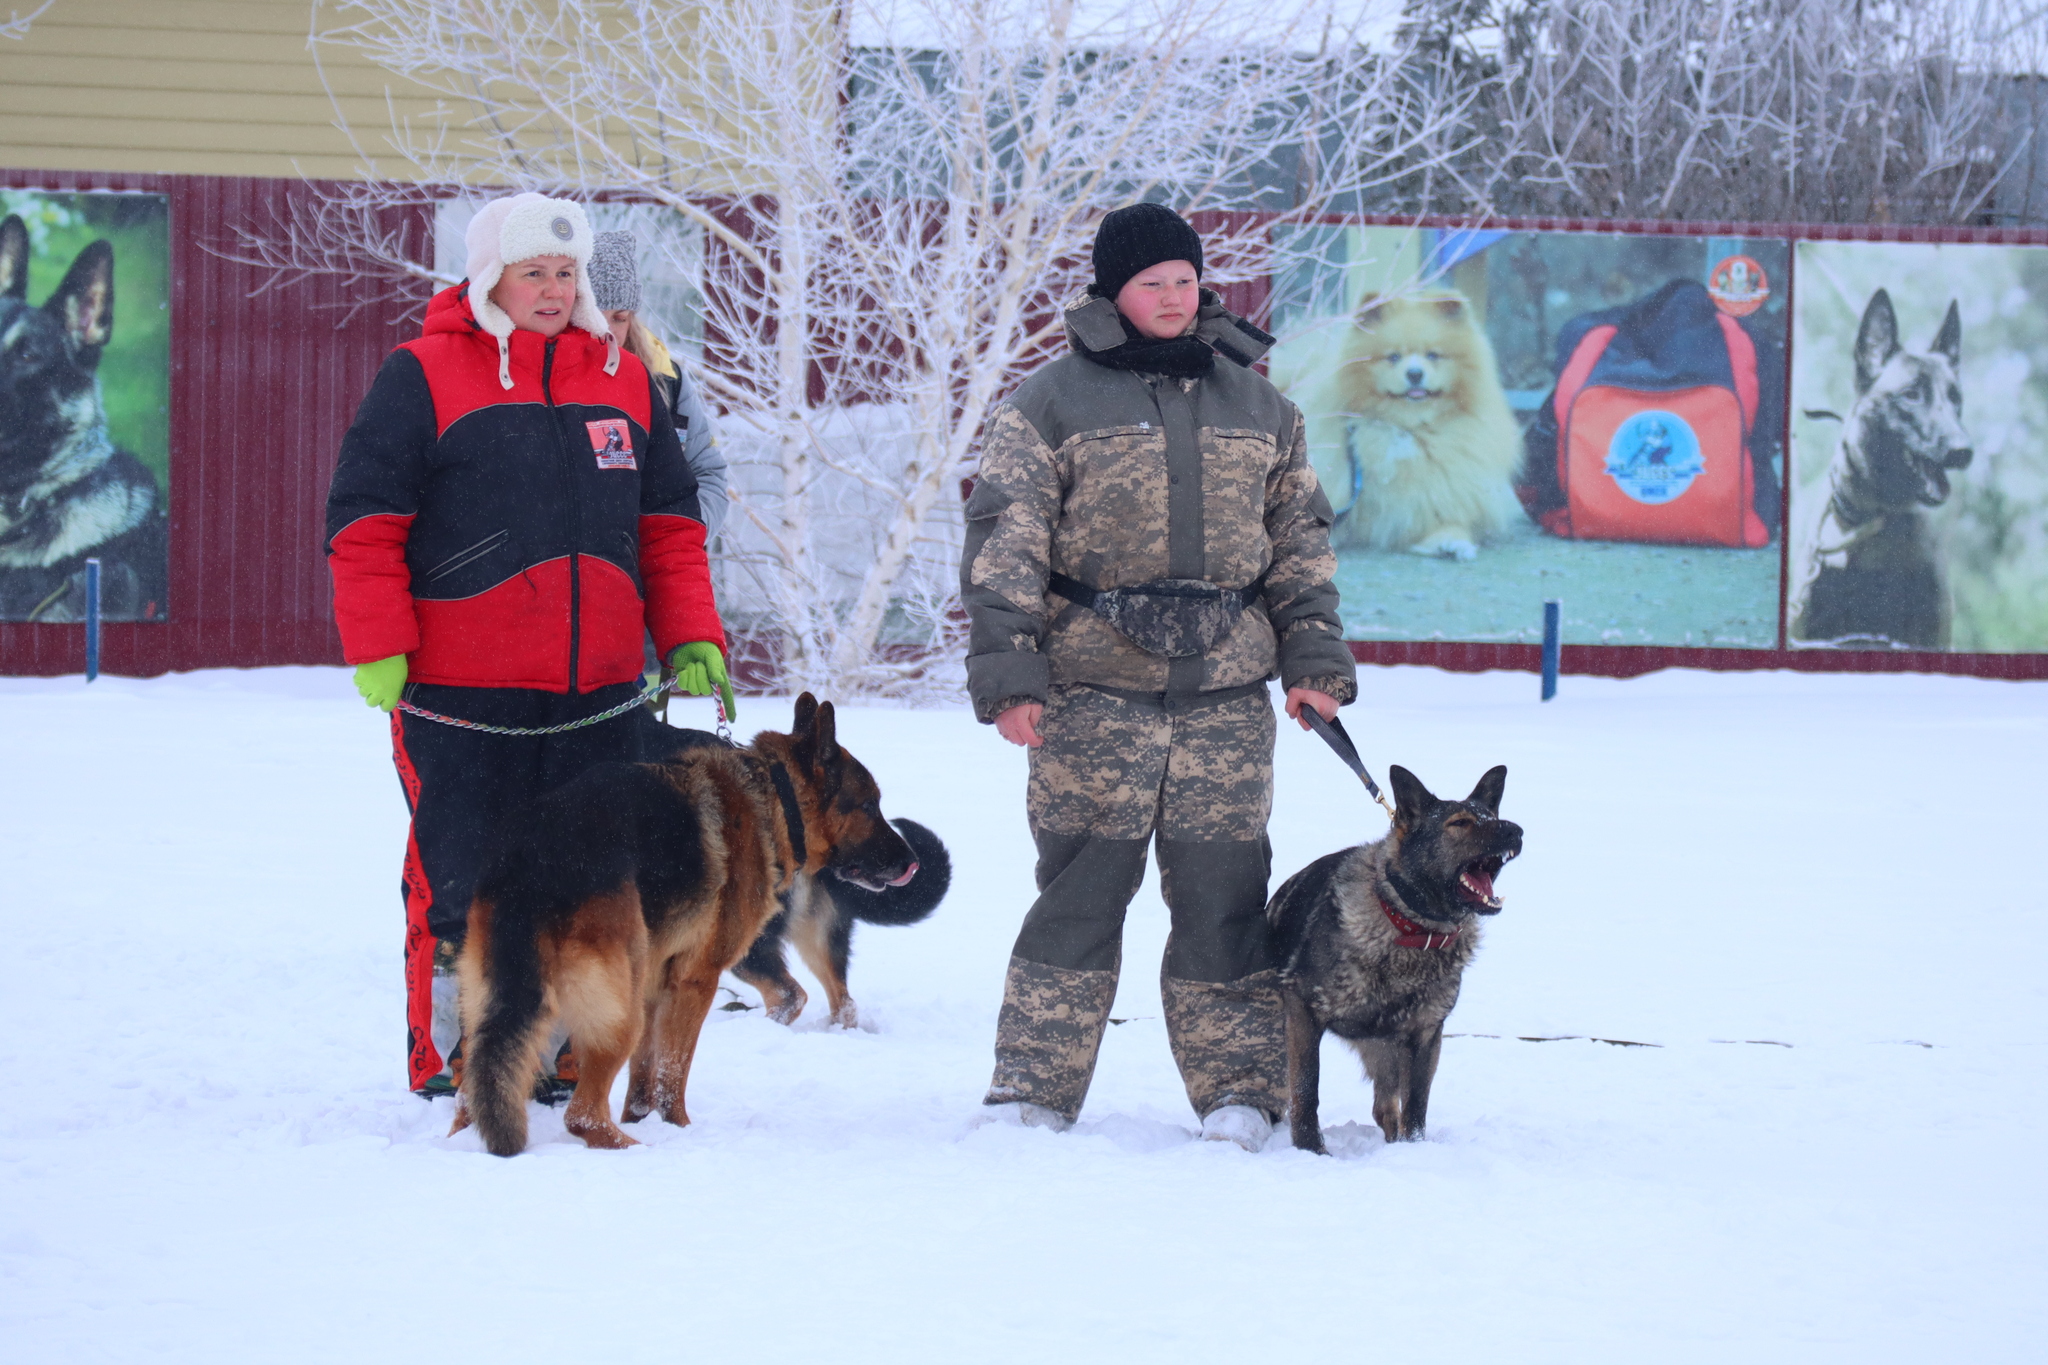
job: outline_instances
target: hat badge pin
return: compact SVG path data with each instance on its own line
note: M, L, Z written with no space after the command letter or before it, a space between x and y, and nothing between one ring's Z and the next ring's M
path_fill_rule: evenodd
M566 242L572 240L574 233L573 226L565 216L557 216L550 222L550 230L557 239Z

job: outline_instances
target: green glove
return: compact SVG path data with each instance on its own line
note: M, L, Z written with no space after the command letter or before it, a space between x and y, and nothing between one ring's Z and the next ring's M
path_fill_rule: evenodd
M397 705L408 676L407 655L399 654L383 659L359 665L354 672L354 686L367 705L389 713Z
M726 670L722 650L707 640L680 645L669 654L668 664L675 674L678 687L687 694L700 696L709 695L715 686L722 695L725 716L730 720L736 718L734 695Z

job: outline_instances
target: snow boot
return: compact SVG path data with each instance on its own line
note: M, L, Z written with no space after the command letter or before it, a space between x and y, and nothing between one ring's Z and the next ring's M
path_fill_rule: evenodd
M1077 1117L1086 1096L1116 990L1117 972L1062 969L1012 956L1006 977L1004 1001L998 1019L995 1069L985 1103L993 1107L1017 1101L1046 1110L1070 1123Z
M987 1102L970 1123L969 1130L995 1124L1042 1128L1057 1132L1065 1132L1073 1127L1073 1120L1041 1105L1020 1101Z
M1203 1140L1232 1142L1250 1153L1262 1151L1274 1128L1274 1122L1261 1110L1243 1104L1230 1104L1213 1111L1203 1118L1201 1133Z

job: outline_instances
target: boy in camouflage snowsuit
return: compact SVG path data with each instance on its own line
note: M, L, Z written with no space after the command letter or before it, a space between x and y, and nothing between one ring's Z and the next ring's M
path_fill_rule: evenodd
M1031 749L1026 811L1038 850L1037 889L1010 960L988 1104L1012 1106L1024 1121L1064 1127L1081 1109L1118 981L1124 913L1142 878L1147 845L1155 838L1172 928L1161 970L1171 1047L1206 1134L1256 1146L1284 1106L1284 1028L1264 920L1275 720L1266 680L1278 673L1293 716L1306 704L1328 715L1356 695L1355 666L1341 636L1328 531L1332 513L1307 459L1302 414L1250 367L1272 340L1224 310L1215 293L1200 289L1201 243L1191 226L1161 205L1135 205L1106 216L1095 246L1096 283L1064 313L1072 353L1034 375L991 415L968 515L961 584L972 624L968 681L978 717ZM1151 593L1097 595L1143 584Z

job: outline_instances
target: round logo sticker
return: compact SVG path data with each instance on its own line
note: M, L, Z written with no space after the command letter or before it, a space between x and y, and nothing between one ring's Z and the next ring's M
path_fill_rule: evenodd
M1717 308L1724 313L1736 317L1748 316L1764 305L1770 294L1768 279L1761 265L1752 257L1738 254L1725 257L1709 271L1708 290Z
M1622 423L1611 438L1604 466L1605 471L1630 498L1640 503L1659 506L1680 497L1704 470L1704 459L1697 435L1682 418L1668 411L1651 409L1637 412Z
M567 242L573 239L574 231L570 221L564 216L557 216L551 221L550 230L560 241Z

